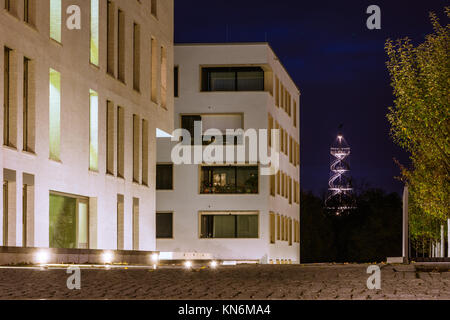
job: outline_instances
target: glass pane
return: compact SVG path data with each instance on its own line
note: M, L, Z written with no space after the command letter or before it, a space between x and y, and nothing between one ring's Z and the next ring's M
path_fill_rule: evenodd
M97 171L98 169L98 155L99 147L98 126L99 122L98 115L98 94L94 91L90 89L90 166L90 170Z
M88 204L84 202L79 202L78 209L78 248L88 248Z
M77 203L76 199L72 198L55 195L50 195L50 210L49 214L50 224L49 229L50 235L50 248L60 248L71 249L77 247L76 238L76 211Z
M172 213L157 213L156 216L156 238L161 239L168 238L172 238L173 236Z
M237 237L240 238L258 238L258 215L238 215L237 218L237 226L238 224Z
M202 178L201 193L205 194L212 193L220 193L224 194L231 193L236 193L235 167L202 167Z
M238 72L237 75L238 78L237 83L237 90L240 91L264 91L264 72L262 71L246 71L248 72L243 71L245 72Z
M237 193L241 193L254 194L258 193L258 167L237 167Z
M217 216L214 216L214 227L213 238L235 238L236 236L236 216L228 215L221 215Z
M156 180L156 189L159 190L172 190L173 188L173 165L169 164L168 165L164 164L160 164L162 165L157 165Z
M90 45L90 62L93 64L98 66L99 60L99 0L91 0L91 29L90 36L91 34Z
M210 72L209 75L210 90L213 91L234 91L236 90L235 83L235 72L227 72L222 71L218 72Z
M59 161L60 157L60 124L61 90L61 77L60 73L50 68L50 72L49 105L49 117L50 150L50 159L54 160Z
M62 7L61 0L50 0L50 37L56 41L61 42L61 33L62 13Z

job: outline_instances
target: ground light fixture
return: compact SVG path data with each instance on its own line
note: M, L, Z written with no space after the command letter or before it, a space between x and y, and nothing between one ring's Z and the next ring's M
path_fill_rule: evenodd
M102 255L102 259L103 263L108 264L112 264L114 258L114 254L111 252L104 252Z
M38 250L35 255L35 259L38 264L43 265L47 264L49 261L50 255L48 251L44 250Z
M191 269L192 267L192 262L190 261L186 261L184 264L185 268L187 269Z
M216 261L211 261L210 263L210 267L214 269L217 268L218 264Z

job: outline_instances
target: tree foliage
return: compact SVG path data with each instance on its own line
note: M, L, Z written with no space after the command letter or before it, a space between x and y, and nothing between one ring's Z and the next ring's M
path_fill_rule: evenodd
M412 164L411 169L401 166L402 178L410 185L410 194L418 208L417 212L442 220L450 217L449 208L450 174L450 123L449 119L450 85L450 25L442 26L435 14L431 13L430 17L434 32L426 36L425 41L417 46L413 45L410 39L406 38L395 41L388 40L385 47L389 60L387 64L395 97L394 107L389 108L388 119L391 125L391 134L395 142L410 153ZM450 18L450 8L445 8L446 18Z

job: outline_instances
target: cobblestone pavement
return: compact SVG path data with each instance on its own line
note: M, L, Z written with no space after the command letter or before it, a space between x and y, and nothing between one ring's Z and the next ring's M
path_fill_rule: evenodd
M207 299L262 299L288 299L292 300L305 299L450 299L450 272L417 272L412 268L397 266L382 266L381 272L382 280L382 289L373 291L367 289L366 284L368 278L367 265L336 265L290 266L285 265L257 266L222 267L216 270L204 269L195 269L191 271L179 268L164 268L157 270L131 269L109 270L81 269L81 290L68 290L66 284L69 274L62 270L0 269L0 300L15 299L146 299L159 300L186 299L190 300Z

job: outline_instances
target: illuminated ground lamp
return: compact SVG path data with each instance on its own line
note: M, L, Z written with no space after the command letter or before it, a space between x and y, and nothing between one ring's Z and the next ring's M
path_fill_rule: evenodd
M50 255L48 251L44 250L38 250L35 255L35 259L37 263L38 264L42 266L46 265L49 261Z
M218 264L216 261L212 261L210 264L210 267L213 269L217 268Z
M184 264L185 268L187 269L191 269L192 267L192 262L190 261L186 261Z
M102 255L102 260L103 262L109 270L110 265L111 265L114 259L114 256L112 252L104 252Z
M156 271L159 260L159 255L156 253L155 253L151 255L151 260L153 264L153 269L155 269Z

